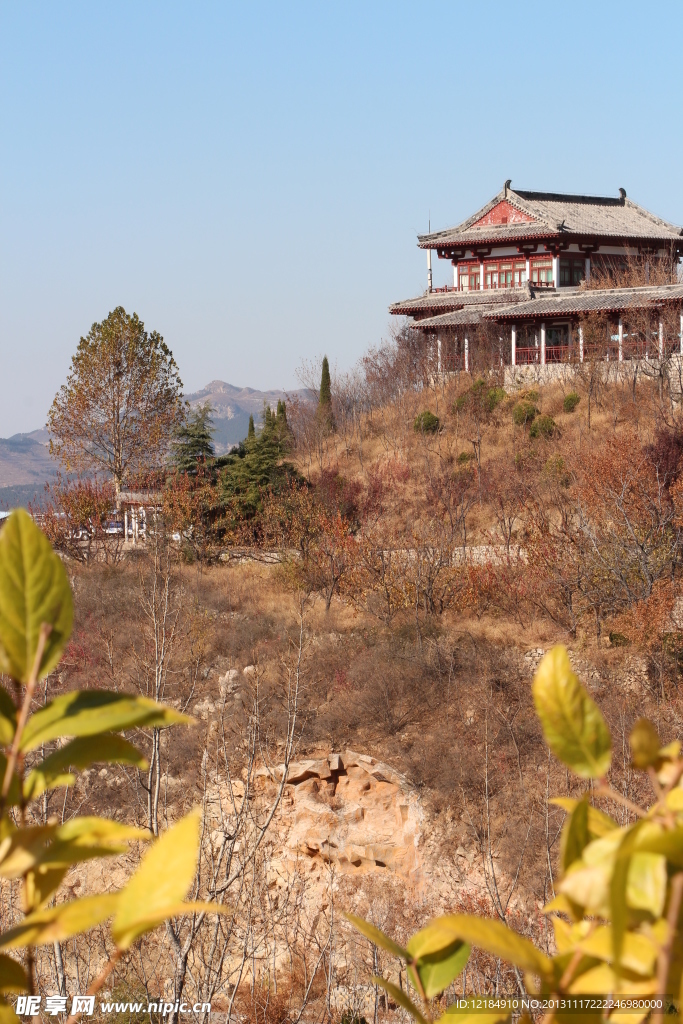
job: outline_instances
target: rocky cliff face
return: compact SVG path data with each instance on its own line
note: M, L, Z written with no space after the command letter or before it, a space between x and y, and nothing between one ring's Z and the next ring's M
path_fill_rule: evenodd
M374 872L394 874L417 885L421 877L420 839L423 814L417 794L397 772L368 755L345 751L317 760L309 760L290 765L277 827L278 835L272 870L290 873L295 864L315 875L321 872L326 864L333 864L338 872L352 876ZM282 778L282 767L278 770L260 769L259 776L274 785Z

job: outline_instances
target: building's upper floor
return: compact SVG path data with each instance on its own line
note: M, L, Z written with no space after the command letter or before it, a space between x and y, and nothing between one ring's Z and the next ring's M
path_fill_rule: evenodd
M536 287L574 287L590 276L591 269L617 269L631 258L665 259L675 262L683 253L683 231L646 210L628 198L624 189L619 189L619 197L594 197L512 189L508 180L502 190L483 207L455 228L418 237L418 245L428 251L428 291L431 291L431 253L435 250L439 258L451 260L454 266L454 290L471 292L504 288L520 288L529 283Z

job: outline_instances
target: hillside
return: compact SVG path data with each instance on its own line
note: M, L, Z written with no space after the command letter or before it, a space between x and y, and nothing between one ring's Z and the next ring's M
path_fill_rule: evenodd
M610 724L617 749L609 776L612 787L631 801L648 800L631 771L627 738L635 718L647 713L665 743L680 736L683 721L679 565L681 554L683 432L657 380L576 379L505 393L497 376L412 379L391 362L367 386L360 415L340 392L333 394L333 423L293 404L289 458L299 471L299 488L261 496L248 521L200 542L200 519L183 547L171 545L166 570L141 547L112 565L69 563L76 596L76 628L53 692L78 685L143 690L154 675L154 639L161 625L150 595L163 589L174 626L165 699L192 712L198 724L163 741L159 782L165 823L201 799L208 829L203 878L222 870L221 849L240 859L225 894L240 923L211 955L208 931L191 940L201 969L231 985L240 977L239 1014L280 1024L308 1001L311 1021L329 1001L337 1018L352 1006L371 1018L374 996L367 972L378 968L398 980L396 961L355 941L340 912L349 909L375 921L402 942L435 913L467 911L503 918L550 951L555 941L542 913L557 879L562 812L549 797L579 795L585 786L548 755L531 700L531 681L542 654L557 642L567 644L573 665ZM91 774L66 800L89 814L112 809L146 827L150 813L136 774L109 767ZM515 991L515 979L493 960L478 956L452 992ZM142 969L155 985L174 972L171 948L143 942L138 965L125 966L130 986ZM596 804L623 825L630 820L628 808L595 795ZM218 476L215 493L229 503L229 476ZM327 966L317 985L308 986L319 958ZM277 784L285 761L289 777L282 793ZM278 1000L264 978L277 977ZM387 1004L377 1014L392 1019L395 1008Z

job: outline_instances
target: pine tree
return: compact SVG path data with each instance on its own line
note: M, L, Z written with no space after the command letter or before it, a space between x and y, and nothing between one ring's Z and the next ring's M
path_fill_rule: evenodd
M211 421L212 408L209 403L187 411L184 421L178 429L172 447L173 451L172 458L173 464L180 472L195 473L200 462L213 458L215 453L213 438L214 427Z
M253 416L251 413L249 417L248 432L247 439L253 439L255 436L255 429Z

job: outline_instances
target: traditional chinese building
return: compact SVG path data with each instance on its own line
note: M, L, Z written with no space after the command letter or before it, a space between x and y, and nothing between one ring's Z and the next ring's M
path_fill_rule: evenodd
M428 286L423 296L391 305L390 313L411 317L413 326L435 341L439 369L470 368L472 344L487 345L487 355L505 365L542 364L584 359L582 320L591 313L603 315L607 327L604 350L594 352L599 358L659 357L676 346L683 354L683 286L677 283L677 267L683 251L683 231L634 203L621 188L617 197L597 197L514 190L508 180L499 194L457 227L417 237L419 247L427 250ZM453 286L432 288L432 252L453 263ZM637 310L651 312L656 336L636 337L623 327ZM629 288L613 287L634 264L642 267L645 281L668 282ZM588 287L592 275L600 287ZM670 328L677 313L676 330Z

